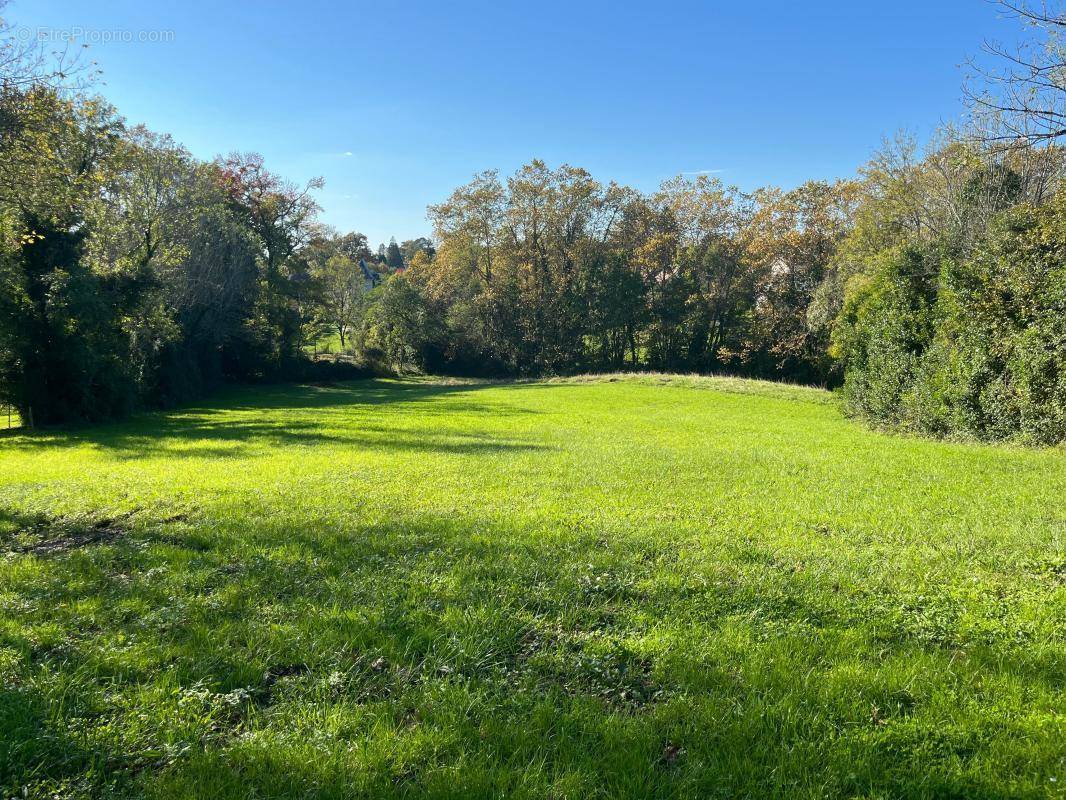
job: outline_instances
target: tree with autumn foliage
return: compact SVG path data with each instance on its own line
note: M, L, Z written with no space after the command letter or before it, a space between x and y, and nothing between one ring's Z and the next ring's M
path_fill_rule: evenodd
M268 171L260 154L234 154L216 161L218 181L234 215L249 231L257 245L259 268L257 300L251 325L250 354L252 363L264 363L279 371L299 359L304 340L303 329L308 320L300 309L300 297L306 293L309 280L305 262L296 255L310 239L318 207L311 195L312 190L322 187L322 179L313 179L303 186L297 186Z
M173 403L197 396L223 380L306 374L309 365L302 350L310 321L318 318L322 298L308 267L307 244L317 227L312 193L319 181L298 188L270 172L258 155L235 155L209 164L200 162L166 136L128 125L107 104L61 74L62 64L49 70L38 48L22 46L0 21L0 403L14 405L29 425L117 416L139 407ZM365 239L353 234L341 243L355 255L365 248Z

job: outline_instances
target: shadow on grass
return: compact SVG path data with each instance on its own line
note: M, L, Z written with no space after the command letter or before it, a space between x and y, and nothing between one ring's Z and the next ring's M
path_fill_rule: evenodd
M371 380L343 384L248 387L226 390L209 403L186 407L172 412L147 414L123 423L77 428L24 431L5 446L29 450L93 446L127 459L151 457L184 458L235 458L246 454L246 445L259 443L306 446L333 445L388 451L422 451L464 455L544 449L539 445L509 437L438 427L428 433L413 434L364 420L382 418L376 413L397 406L416 406L415 413L420 418L449 417L456 414L529 415L536 411L499 403L483 404L474 398L456 399L477 389L479 385ZM254 412L262 412L262 417L248 418Z
M1014 723L1001 722L991 687L1024 679L1031 697L1051 698L1061 688L1055 656L1026 655L1007 642L959 657L903 635L890 645L833 612L840 597L827 585L813 595L803 576L782 575L779 602L746 581L741 568L721 581L688 583L680 570L659 580L672 564L669 545L580 531L562 540L489 518L409 515L374 524L311 525L295 510L269 520L134 520L126 537L44 556L20 555L24 569L7 586L7 603L17 597L24 612L0 634L0 651L18 655L0 693L1 785L11 796L29 784L37 795L67 782L94 796L115 793L197 796L406 796L553 795L562 781L590 790L610 785L612 796L793 796L797 786L817 786L823 796L910 796L992 796L1003 786L982 770L992 759L1004 774L1048 755L1038 730L1019 738ZM893 673L885 647L898 659L925 659L932 682L910 694L906 675ZM969 710L946 722L943 704L928 699L977 682L983 689L963 692ZM39 524L38 517L7 508L0 520L8 528ZM737 625L753 637L737 650ZM979 736L964 727L985 724Z
M746 560L724 545L718 570L690 576L672 540L581 529L549 532L490 517L393 514L377 524L314 520L294 507L270 515L166 520L145 512L124 521L121 537L76 537L73 546L8 550L0 610L0 796L167 796L623 796L809 796L1038 796L1044 774L1058 766L1053 727L1038 721L1062 691L1061 651L1011 642L1013 616L995 640L930 642L884 612L905 600L891 595L844 596L828 573L816 579L784 570L769 584L757 558ZM339 386L268 387L230 392L207 404L100 428L44 432L5 442L4 447L94 446L122 457L233 457L258 444L329 445L464 454L534 451L532 442L441 426L421 436L389 425L388 405L441 421L454 414L519 415L535 412L477 398L477 386L371 381ZM41 529L42 518L16 509L0 509L0 534ZM1032 717L1010 692L1023 683ZM920 679L898 665L923 664Z

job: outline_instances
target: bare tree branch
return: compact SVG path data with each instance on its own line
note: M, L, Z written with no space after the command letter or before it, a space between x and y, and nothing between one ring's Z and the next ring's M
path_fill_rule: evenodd
M1062 33L1066 28L1066 12L1059 3L1043 2L1037 5L1015 0L993 0L1007 15L1022 22L1036 34L1013 52L993 42L985 42L981 50L998 61L995 67L984 66L971 59L969 63L970 74L963 88L965 101L970 110L974 135L977 140L998 149L1008 147L1012 149L1051 144L1066 136L1066 46Z

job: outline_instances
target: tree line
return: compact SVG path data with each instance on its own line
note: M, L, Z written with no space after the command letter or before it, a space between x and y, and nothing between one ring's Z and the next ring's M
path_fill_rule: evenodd
M197 397L222 381L304 377L355 362L373 368L493 376L525 376L623 370L723 372L840 387L847 410L878 423L939 435L1052 442L1066 439L1066 213L1062 151L1052 122L1062 105L1062 80L1060 40L1046 13L1036 74L1042 82L1033 134L1008 94L970 93L981 127L945 131L924 149L904 137L886 143L853 178L743 191L708 175L677 177L650 193L596 179L583 169L534 160L506 178L487 170L428 210L435 235L371 249L361 233L339 233L319 223L312 194L321 182L296 185L272 173L255 153L199 161L167 136L127 125L105 101L69 81L69 66L45 68L39 54L0 29L0 398L31 424L100 419ZM329 339L353 357L327 363L310 357Z
M302 378L324 373L365 374L363 370L309 360L308 347L339 320L345 334L353 312L342 287L364 288L354 277L362 261L378 281L405 258L395 241L374 255L361 233L340 234L319 223L312 193L322 182L296 185L270 171L259 155L237 153L206 162L197 159L167 136L127 124L105 100L92 93L91 67L65 55L53 56L0 20L0 405L15 407L24 423L36 425L115 418L138 408L168 406L199 396L225 381ZM409 256L429 243L419 240L403 243Z
M790 192L770 187L746 193L708 176L672 179L651 195L596 181L582 169L534 161L505 180L486 171L430 210L438 246L434 257L422 256L376 291L364 316L356 346L371 357L435 372L493 375L528 375L627 370L720 372L842 387L847 408L870 418L937 434L969 433L992 439L1020 435L1046 442L1063 438L1066 389L1066 196L1062 189L1063 153L1054 147L997 151L950 137L923 154L910 141L893 141L852 180L808 182Z
M298 188L267 171L258 155L235 155L209 163L198 162L172 140L139 127L128 128L109 105L41 82L22 87L5 84L0 102L0 401L17 406L24 421L36 424L114 417L138 407L174 403L200 394L222 380L293 374L300 363L312 290L305 258L316 207L309 193L314 184Z
M904 136L887 142L853 179L809 182L789 192L771 186L746 193L708 176L673 178L652 194L596 180L582 169L533 161L505 179L486 171L429 210L438 248L377 290L363 315L355 347L370 358L432 371L498 375L524 375L611 370L723 372L841 387L846 411L880 424L934 435L1054 443L1066 440L1066 198L1061 141L1066 135L1066 13L1004 1L1000 7L1026 24L1031 34L1015 53L987 44L996 66L975 63L964 93L972 113L965 129L946 128L925 148Z

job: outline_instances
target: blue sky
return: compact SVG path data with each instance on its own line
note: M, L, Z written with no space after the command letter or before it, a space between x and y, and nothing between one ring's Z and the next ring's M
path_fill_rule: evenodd
M323 2L232 2L197 0L14 0L8 15L15 25L77 31L96 42L88 51L105 72L102 91L128 119L170 134L203 159L235 150L260 151L273 170L298 181L321 174L327 185L318 195L325 221L343 230L360 230L377 242L429 234L424 210L481 169L499 168L505 175L534 157L586 167L600 180L614 179L648 191L676 173L716 170L723 180L747 189L769 183L792 187L806 179L851 175L885 136L905 128L925 138L938 124L960 115L961 64L988 38L1011 41L1017 29L984 0L903 0L895 2L582 2ZM167 31L168 41L136 41L141 31ZM135 41L100 41L113 32L129 32Z

